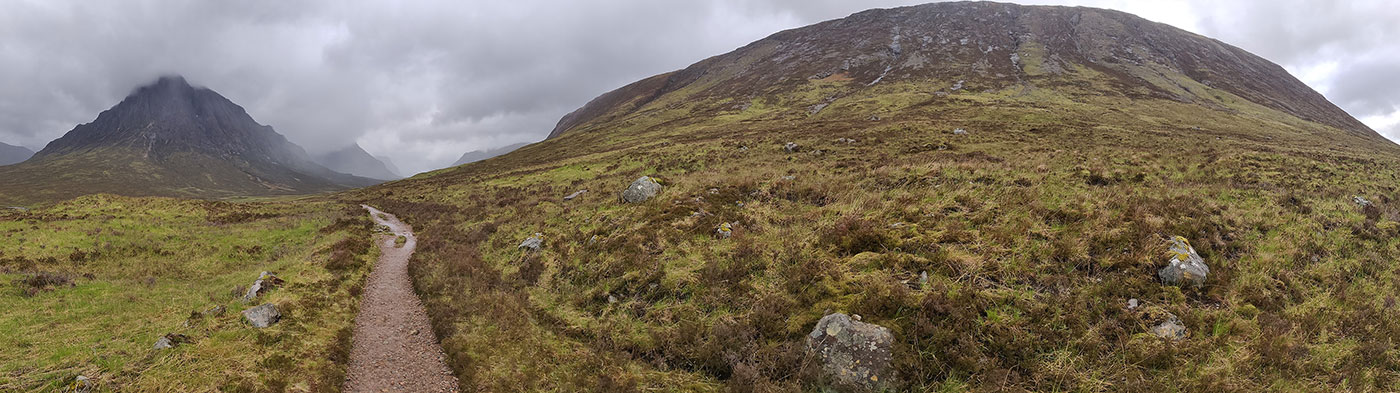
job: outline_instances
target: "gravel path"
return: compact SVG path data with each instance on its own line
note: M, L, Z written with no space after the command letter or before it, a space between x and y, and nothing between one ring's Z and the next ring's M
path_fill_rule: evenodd
M353 342L344 389L347 392L457 392L458 381L444 362L444 355L436 340L421 302L413 292L407 273L407 262L417 243L411 228L393 216L363 204L377 223L389 226L394 234L407 237L407 242L401 247L394 247L396 236L376 236L382 253L369 278L355 323Z

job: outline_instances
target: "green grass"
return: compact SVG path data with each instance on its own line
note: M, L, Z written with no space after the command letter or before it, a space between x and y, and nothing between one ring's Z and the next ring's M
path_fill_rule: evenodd
M0 213L0 230L6 241L0 244L0 325L0 348L0 391L51 391L70 384L78 374L88 377L104 391L252 391L257 390L338 391L343 375L359 288L368 270L368 220L357 211L322 202L290 204L237 204L99 195L84 197L27 213ZM256 330L242 321L240 310L265 302L276 303L285 317L269 329ZM248 305L237 299L261 271L272 271L288 282ZM70 278L73 284L34 289L17 281L42 271ZM152 350L153 342L166 333L187 334L194 342L166 350ZM219 306L227 308L223 314L206 317L192 315Z

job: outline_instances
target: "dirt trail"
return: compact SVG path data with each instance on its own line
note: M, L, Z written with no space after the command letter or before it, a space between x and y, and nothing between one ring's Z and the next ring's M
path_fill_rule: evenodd
M412 286L407 274L407 262L415 247L416 241L411 228L393 216L363 204L377 223L388 226L395 235L407 237L407 242L401 247L395 247L395 236L377 236L376 241L382 252L368 280L355 324L352 348L344 388L345 392L457 392L458 381L444 362L444 355L435 338L422 304L412 290Z

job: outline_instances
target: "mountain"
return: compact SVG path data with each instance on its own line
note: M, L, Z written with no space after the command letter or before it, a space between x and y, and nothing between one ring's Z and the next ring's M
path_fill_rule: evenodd
M244 109L209 89L193 87L179 76L169 76L137 89L115 106L99 114L93 122L79 125L60 138L51 142L26 162L0 169L0 203L25 203L57 200L90 193L111 193L138 196L175 196L201 198L218 198L242 196L303 194L339 190L378 183L374 180L335 172L313 162L304 150L267 126L258 124Z
M736 112L757 97L813 93L795 100L815 114L857 91L868 91L903 82L918 82L924 89L949 93L961 91L1003 91L1009 94L1028 95L1039 89L1051 89L1068 96L1103 95L1126 98L1159 98L1226 110L1243 101L1378 140L1382 137L1273 63L1236 47L1119 11L1058 7L1029 7L996 3L966 3L955 5L931 5L862 12L845 18L781 32L724 55L715 56L678 71L654 76L602 95L561 119L549 136L553 138L590 123L604 124L664 102L676 105L687 98L707 104L691 108L702 113Z
M387 170L397 178L401 178L406 177L402 174L405 173L394 163L390 157L386 156L373 156L378 160L383 163Z
M334 171L375 179L390 180L402 178L384 162L365 151L357 143L342 149L315 157L316 162Z
M22 162L33 156L34 152L25 147L10 145L4 143L0 143L0 166L14 164Z
M1396 308L1396 238L1400 236L1400 146L1385 140L1271 62L1221 42L1109 9L958 2L874 10L778 33L735 50L607 92L560 120L549 139L492 159L340 194L347 204L367 203L413 223L419 241L411 276L449 361L465 386L482 391L537 390L794 391L1389 391L1400 385ZM1201 285L1182 284L1172 259L1196 260L1210 267ZM624 190L656 189L656 196L633 204L618 198ZM525 239L542 239L537 250L517 248Z
M511 152L530 143L517 143L493 149L483 150L475 150L463 154L452 166L456 166L487 159Z

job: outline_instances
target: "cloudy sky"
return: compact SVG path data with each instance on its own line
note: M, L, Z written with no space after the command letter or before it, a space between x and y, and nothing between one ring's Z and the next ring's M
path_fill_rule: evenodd
M182 74L192 83L209 87L247 108L252 115L316 154L357 142L373 154L391 157L403 170L415 172L445 166L466 151L542 139L560 117L601 93L645 77L674 70L782 30L840 17L865 9L926 2L889 0L626 0L366 1L350 0L160 1L0 0L0 141L36 149L121 100L130 90L163 74ZM1280 64L1353 115L1390 138L1400 138L1400 35L1400 9L1390 0L1244 0L1222 1L1035 0L1024 3L1085 5L1122 10L1234 44Z

